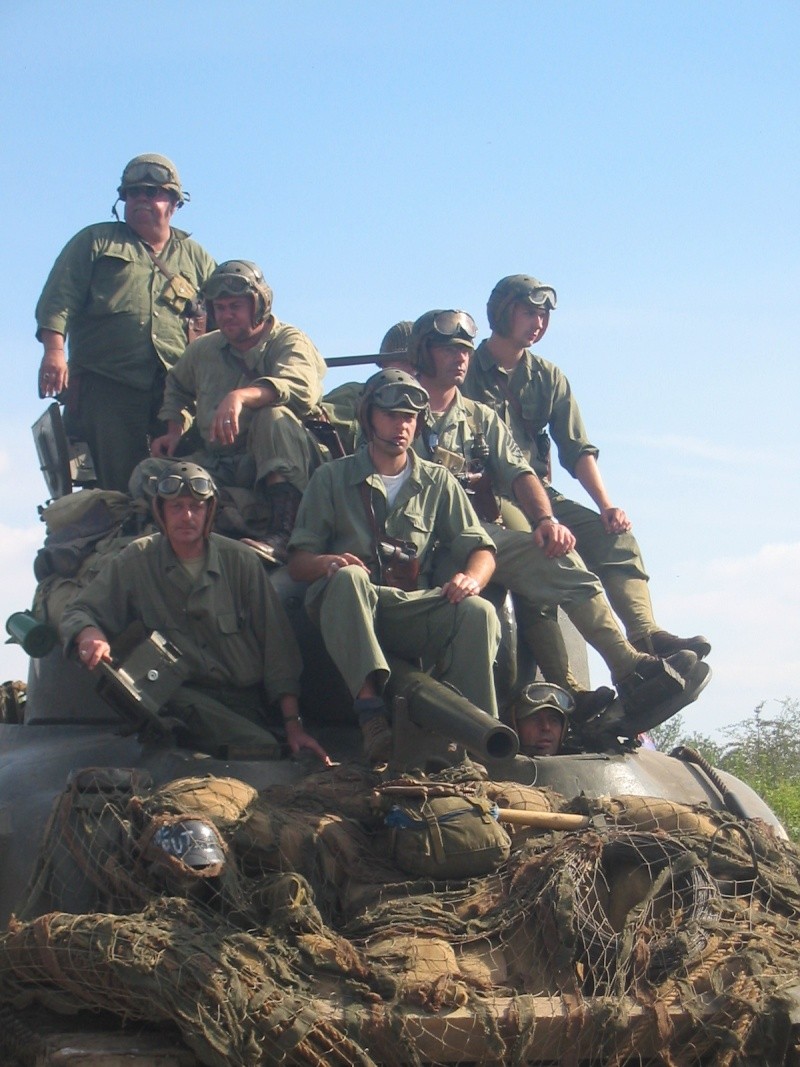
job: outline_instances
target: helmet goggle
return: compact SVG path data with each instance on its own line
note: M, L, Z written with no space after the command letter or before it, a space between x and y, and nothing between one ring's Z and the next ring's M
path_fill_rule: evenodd
M431 329L443 337L456 338L461 337L471 342L477 335L478 329L473 317L466 312L458 310L446 310L438 313L434 318Z
M548 287L543 287L530 290L520 296L519 299L521 302L528 303L539 309L550 311L556 308L557 299L555 290Z
M175 473L170 473L159 479L151 475L151 488L155 485L155 494L162 498L168 499L176 497L185 492L190 493L196 500L203 501L213 498L215 494L214 482L208 476L196 475L191 476Z
M566 715L570 715L575 709L575 701L571 694L555 684L543 682L533 682L523 688L515 702L520 709L525 706L528 708L553 707Z
M427 407L428 401L427 394L422 390L411 389L406 385L399 383L391 383L380 387L373 396L370 402L381 409L389 411L402 411L414 414L423 411Z
M176 175L168 167L155 162L144 161L127 166L121 191L121 196L131 186L142 185L159 186L177 186Z
M235 295L252 294L255 289L254 281L244 275L231 273L209 279L205 287L205 297L212 300L224 295Z
M198 820L188 819L159 827L153 835L152 841L155 846L192 868L199 869L216 866L225 862L225 854L215 830L209 825Z

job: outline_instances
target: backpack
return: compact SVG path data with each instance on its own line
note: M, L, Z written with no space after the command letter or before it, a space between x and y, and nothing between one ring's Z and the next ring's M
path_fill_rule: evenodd
M508 858L511 845L509 836L499 823L497 805L483 797L454 792L450 795L410 797L392 805L385 818L390 855L394 863L407 874L435 879L463 879L487 874Z

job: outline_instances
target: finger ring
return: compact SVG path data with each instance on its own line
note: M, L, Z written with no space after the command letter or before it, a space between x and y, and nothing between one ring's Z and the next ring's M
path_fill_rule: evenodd
M225 424L230 424L232 420L228 418L227 417L224 421Z
M80 654L82 658L86 658L89 652L85 649L80 650Z

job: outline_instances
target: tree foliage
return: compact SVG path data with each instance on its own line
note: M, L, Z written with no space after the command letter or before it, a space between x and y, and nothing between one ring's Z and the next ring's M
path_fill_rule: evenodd
M679 743L697 749L711 764L736 776L760 794L781 821L792 839L800 843L800 700L786 698L778 702L778 712L768 715L766 700L756 707L751 716L723 730L721 742L698 733L687 733L683 717L679 715L651 731L653 741L662 751L669 751Z

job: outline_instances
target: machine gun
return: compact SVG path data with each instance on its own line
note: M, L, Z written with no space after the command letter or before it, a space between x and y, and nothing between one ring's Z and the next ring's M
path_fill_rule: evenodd
M476 707L458 692L402 659L389 656L391 674L387 687L387 697L393 709L396 762L400 765L419 766L423 757L446 764L457 762L457 748L461 746L480 759L510 759L518 753L519 745L517 735L512 729Z

